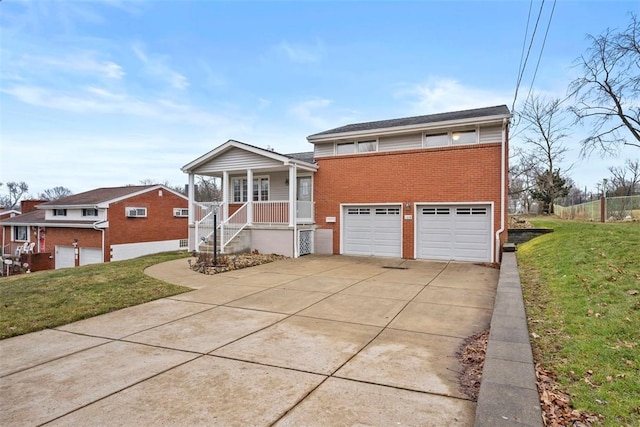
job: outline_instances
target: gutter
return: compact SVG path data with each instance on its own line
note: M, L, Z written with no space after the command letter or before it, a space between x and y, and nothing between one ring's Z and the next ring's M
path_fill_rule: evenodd
M503 118L502 133L501 156L501 208L500 227L495 234L495 256L494 261L499 263L500 253L500 235L505 231L505 212L506 198L505 194L506 188L505 174L506 174L505 168L506 164L506 141L508 118Z

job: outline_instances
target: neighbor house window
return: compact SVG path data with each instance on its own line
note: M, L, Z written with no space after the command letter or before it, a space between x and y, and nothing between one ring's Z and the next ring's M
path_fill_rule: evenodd
M53 216L66 216L67 214L67 210L65 209L54 209L53 212Z
M126 216L129 217L147 217L147 208L141 207L128 207L124 210L126 210Z
M28 241L28 227L26 226L14 226L13 229L13 240L16 241Z
M269 200L269 177L255 177L253 180L253 193L252 200L257 201L265 201ZM240 203L247 202L248 198L248 193L247 178L235 178L233 181L233 203Z
M97 217L98 215L98 210L96 209L82 209L82 216L85 217Z

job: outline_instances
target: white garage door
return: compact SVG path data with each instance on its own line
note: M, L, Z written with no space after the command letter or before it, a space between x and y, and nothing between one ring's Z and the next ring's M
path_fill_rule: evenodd
M80 248L80 257L79 262L80 266L91 264L102 263L103 261L102 254L102 250L99 248Z
M474 261L487 262L491 261L491 209L489 205L453 206L427 206L418 206L417 239L417 258L440 260Z
M74 246L55 246L55 269L74 267L75 265Z
M343 254L354 255L401 257L401 208L393 206L345 206L343 214Z

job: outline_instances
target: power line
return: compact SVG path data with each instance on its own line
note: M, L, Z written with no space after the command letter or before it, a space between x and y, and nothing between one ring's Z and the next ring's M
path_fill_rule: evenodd
M527 97L525 100L525 104L529 99L532 93L533 87L537 74L540 63L545 46L547 38L554 12L556 4L556 0L554 0L552 8L547 25L545 33L537 62L531 83Z
M540 8L538 15L530 41L526 56L518 77L515 92L514 99L512 105L512 111L515 107L515 105L517 98L518 92L526 66L533 44L542 12L544 6L545 0L542 0ZM525 38L526 41L526 35Z

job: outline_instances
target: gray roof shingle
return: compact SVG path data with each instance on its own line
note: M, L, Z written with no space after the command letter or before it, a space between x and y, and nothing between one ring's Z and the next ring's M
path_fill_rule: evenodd
M450 112L419 116L368 122L351 124L314 134L309 137L334 134L381 129L406 126L417 125L466 119L492 116L509 115L510 111L506 105L497 106Z
M121 187L114 187L100 188L76 194L53 201L43 203L38 205L39 207L62 206L81 205L79 206L89 205L93 205L101 203L157 186L157 184L152 185L129 186Z

